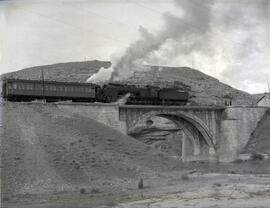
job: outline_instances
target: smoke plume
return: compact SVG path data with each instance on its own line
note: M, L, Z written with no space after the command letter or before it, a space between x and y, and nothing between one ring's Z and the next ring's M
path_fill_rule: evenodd
M266 40L269 35L269 26L266 25L269 18L270 5L268 0L260 0L256 1L250 0L227 1L221 0L175 0L174 2L177 8L182 11L180 17L167 12L163 14L164 26L158 32L152 33L143 27L139 27L140 38L131 44L126 50L123 56L112 64L110 80L114 81L126 79L136 71L145 70L142 65L147 64L152 65L191 66L230 84L245 89L249 86L248 90L253 91L256 87L258 82L267 82L265 79L270 77L267 60L266 56L269 45Z
M163 15L164 19L164 26L162 30L155 34L151 34L146 28L140 27L139 29L140 35L140 39L131 44L119 61L114 65L114 71L113 69L111 80L119 80L124 79L131 75L135 71L139 71L143 62L150 56L157 51L168 41L182 41L186 42L197 36L203 36L209 29L209 25L211 17L211 1L207 0L206 1L196 0L183 0L179 1L175 1L175 4L183 10L184 14L182 17L178 17L169 13L166 13ZM198 41L194 41L190 44L183 44L183 48L185 48L186 53L188 53L196 48L197 48Z
M110 81L122 80L127 78L136 71L143 70L142 64L147 63L147 59L154 55L154 53L159 51L162 46L166 44L166 42L171 41L184 42L181 47L187 54L200 47L200 40L196 37L202 37L209 29L209 25L211 17L211 0L207 0L203 1L199 0L182 0L180 1L175 1L175 5L179 7L184 12L183 16L179 17L169 13L163 13L164 25L163 29L153 35L145 27L139 27L140 38L136 41L130 44L130 45L126 50L124 54L119 60L112 64L112 71L101 69L99 72L88 79L89 82L100 82L103 76L109 77L110 73L111 73Z
M111 76L113 69L112 67L108 68L101 67L101 69L99 69L98 73L93 74L90 78L87 79L87 82L93 83L97 83L104 82L111 79Z

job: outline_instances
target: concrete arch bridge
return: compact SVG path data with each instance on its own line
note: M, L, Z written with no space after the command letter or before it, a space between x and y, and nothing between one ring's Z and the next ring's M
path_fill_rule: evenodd
M246 106L224 107L200 106L156 106L134 105L100 104L101 103L83 104L69 104L56 104L60 108L89 117L113 128L125 134L130 134L136 126L146 122L154 116L165 118L171 121L184 132L184 136L182 140L182 160L187 161L201 160L212 161L221 161L228 162L237 159L238 155L248 142L252 133L268 108L261 107Z
M211 108L207 107L203 108L189 107L181 108L173 106L167 106L165 109L164 106L152 106L151 108L142 106L121 106L120 109L120 121L124 121L126 124L126 131L128 135L133 129L149 120L154 116L165 118L173 122L177 126L184 131L182 142L182 159L186 161L187 160L214 160L217 158L215 156L217 148L217 138L219 135L219 128L217 124L217 120L221 119L223 108Z

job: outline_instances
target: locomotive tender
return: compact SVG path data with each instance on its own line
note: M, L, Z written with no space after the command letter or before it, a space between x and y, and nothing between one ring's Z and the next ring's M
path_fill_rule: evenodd
M174 88L163 88L148 86L139 87L134 85L127 85L110 83L103 86L102 87L96 84L88 83L61 82L37 80L8 79L7 79L3 80L2 93L3 98L10 101L30 101L38 99L43 99L49 102L69 100L76 102L101 102L108 103L115 102L120 98L128 94L130 95L127 100L126 104L157 105L184 105L187 103L189 96L188 92L184 92Z

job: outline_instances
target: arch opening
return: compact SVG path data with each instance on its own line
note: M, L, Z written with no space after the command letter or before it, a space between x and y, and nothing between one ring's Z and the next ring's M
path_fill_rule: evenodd
M177 151L175 156L179 156L183 161L211 160L215 160L215 147L213 143L213 139L211 137L211 133L203 126L199 120L195 120L185 115L177 114L173 114L162 113L158 114L153 114L145 115L137 122L132 130L128 134L138 139L138 135L134 135L134 129L139 126L144 119L146 126L145 132L141 131L141 133L148 134L150 129L156 128L155 119L152 118L161 118L165 119L173 124L175 128L170 135L166 137L171 139L163 139L163 141L159 141L153 145L162 151L168 151L169 148L173 149ZM175 142L171 143L172 139ZM174 147L177 146L177 148Z

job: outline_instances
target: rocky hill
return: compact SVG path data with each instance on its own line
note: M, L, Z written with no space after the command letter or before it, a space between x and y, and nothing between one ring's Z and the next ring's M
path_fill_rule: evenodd
M123 83L141 85L151 85L163 87L177 87L184 90L188 90L192 97L191 102L196 105L223 105L225 99L232 99L234 105L250 105L255 103L256 99L257 98L247 93L233 88L212 77L205 74L197 70L186 67L172 67L150 66L144 66L144 70L135 73L128 79L121 82ZM42 69L43 71L45 80L65 81L74 82L85 82L90 76L98 71L102 67L107 68L111 66L111 62L94 60L93 61L62 63L44 66L40 66L29 68L6 74L3 74L1 77L29 79L40 79Z
M124 83L143 85L153 85L163 87L177 87L184 90L188 90L192 96L192 100L194 104L209 105L224 105L224 101L228 99L232 99L234 105L252 105L255 101L254 97L247 93L233 88L228 85L221 82L217 79L207 75L197 70L191 68L185 67L170 67L150 66L146 66L147 70L137 72Z
M253 96L257 103L265 94L266 93L260 93L258 94L253 94Z

